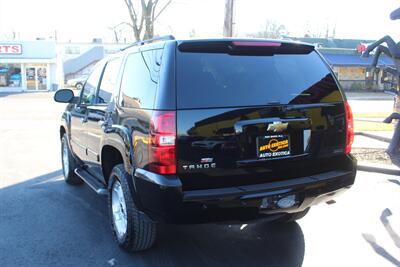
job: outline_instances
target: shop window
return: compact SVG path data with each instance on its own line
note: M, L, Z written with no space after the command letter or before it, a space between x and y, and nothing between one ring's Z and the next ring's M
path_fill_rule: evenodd
M366 67L365 76L365 80L370 81L374 80L374 70L376 69L369 67L367 69Z
M380 82L383 84L385 90L396 90L397 88L397 81L396 76L395 76L391 73L384 69L383 69Z
M19 64L0 64L0 87L21 87L21 65Z
M339 72L338 71L334 71L334 74L337 79L339 79Z

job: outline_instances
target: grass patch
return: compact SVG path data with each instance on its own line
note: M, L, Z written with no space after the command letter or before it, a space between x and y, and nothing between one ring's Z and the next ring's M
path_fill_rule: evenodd
M365 113L355 113L353 114L354 118L354 123L355 131L393 131L394 129L395 124L388 124L377 121L378 122L368 121L361 121L357 120L358 118L373 119L378 119L376 118L382 119L382 120L390 115L389 113L385 112L369 112Z
M385 118L389 116L390 114L386 112L371 112L367 113L355 113L353 114L354 118Z
M357 121L355 120L354 123L354 127L356 132L363 131L393 131L395 125L393 124L388 124L380 122L359 121Z

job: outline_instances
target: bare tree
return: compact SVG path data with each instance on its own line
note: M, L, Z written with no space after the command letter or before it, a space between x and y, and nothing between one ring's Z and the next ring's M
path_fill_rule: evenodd
M131 21L132 22L128 24L132 27L136 41L144 40L153 38L154 34L154 24L157 19L160 15L167 7L173 0L167 0L165 4L160 8L158 8L159 0L140 0L140 4L138 0L124 0L126 5L127 6Z
M274 39L279 38L284 34L287 32L286 27L282 24L278 23L277 21L271 20L267 20L266 22L263 30L255 33L248 34L249 36L259 38L272 38Z
M124 22L115 25L107 28L112 31L113 31L114 39L116 43L119 43L121 41L122 37L122 29L120 29L124 26L131 26L131 24Z
M333 24L327 23L326 27L326 31L325 38L335 38L336 32L336 24ZM332 27L332 31L330 30Z
M192 28L190 32L189 33L189 37L191 38L195 38L196 36L196 32L195 28Z
M117 26L112 26L114 27L108 27L109 30L113 31L114 37L115 42L118 43L119 43L119 38L120 40L119 33L117 30Z

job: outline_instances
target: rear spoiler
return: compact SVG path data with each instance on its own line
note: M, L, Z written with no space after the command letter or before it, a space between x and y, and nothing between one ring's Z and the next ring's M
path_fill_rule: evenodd
M292 43L276 41L264 41L256 40L236 41L230 40L228 41L191 41L180 43L178 46L178 50L181 52L208 53L221 53L235 55L263 55L286 54L308 54L314 51L314 46L305 44L297 43Z

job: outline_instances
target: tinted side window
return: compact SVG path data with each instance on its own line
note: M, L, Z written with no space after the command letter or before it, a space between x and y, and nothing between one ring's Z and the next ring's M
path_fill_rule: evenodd
M160 49L157 49L133 54L129 55L126 62L121 83L121 106L131 108L146 108L150 109L153 108L155 96L159 79L160 61L159 57Z
M83 104L91 105L95 104L96 92L100 78L101 75L104 67L104 63L102 63L95 66L92 72L88 78L83 89L80 102Z
M121 58L114 58L116 59L111 59L107 64L105 68L104 72L100 85L97 101L97 103L102 104L106 104L110 102L112 95L116 89L116 85L121 62Z

